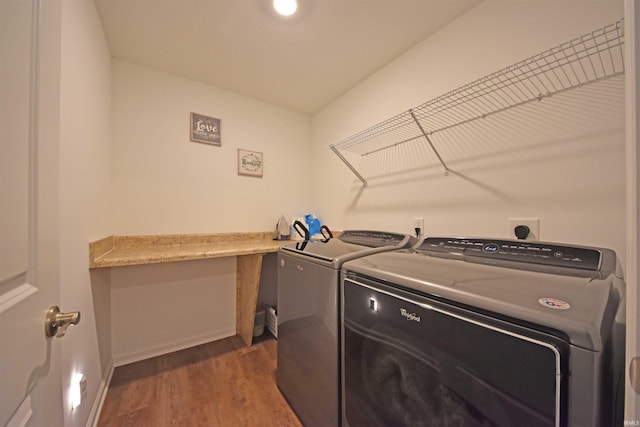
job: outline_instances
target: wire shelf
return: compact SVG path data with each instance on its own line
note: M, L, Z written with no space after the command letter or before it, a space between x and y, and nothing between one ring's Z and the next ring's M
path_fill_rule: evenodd
M447 173L449 169L431 141L432 136L439 132L499 113L503 111L535 101L540 101L547 97L597 81L624 74L624 23L622 19L616 22L519 62L426 102L331 145L333 151L366 186L367 181L358 171L339 151L345 151L367 156L418 139L425 139Z

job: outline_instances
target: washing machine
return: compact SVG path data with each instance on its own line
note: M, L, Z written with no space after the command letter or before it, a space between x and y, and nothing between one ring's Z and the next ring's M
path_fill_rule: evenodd
M413 249L372 255L345 263L341 272L342 314L342 414L344 426L528 426L610 426L623 425L625 320L625 284L615 252L608 249L553 243L476 238L426 237L416 244Z
M278 253L278 276L277 297L278 303L277 385L304 425L312 427L335 427L340 425L340 360L339 345L340 341L339 304L339 271L344 262L367 255L410 247L416 240L405 234L366 230L346 230L339 237L320 240L307 240L281 247Z

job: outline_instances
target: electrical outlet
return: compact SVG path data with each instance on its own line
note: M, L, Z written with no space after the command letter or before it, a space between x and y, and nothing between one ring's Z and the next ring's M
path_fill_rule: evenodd
M524 225L529 227L529 234L525 240L540 240L540 222L539 218L529 217L531 218L508 218L508 227L507 234L509 238L518 238L515 234L515 228L520 225Z
M414 225L414 231L413 229L414 233L416 229L419 229L419 236L416 237L418 237L424 234L424 218L422 217L415 217L413 221Z

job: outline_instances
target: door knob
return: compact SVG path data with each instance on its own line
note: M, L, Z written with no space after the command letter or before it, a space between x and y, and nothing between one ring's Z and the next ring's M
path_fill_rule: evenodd
M65 335L67 328L71 325L77 325L80 321L80 312L76 311L77 312L61 313L61 312L58 306L51 306L47 313L45 323L45 332L47 337L61 337Z

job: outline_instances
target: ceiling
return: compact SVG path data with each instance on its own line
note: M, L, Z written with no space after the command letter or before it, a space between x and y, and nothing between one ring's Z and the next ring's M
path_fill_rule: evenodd
M271 0L95 0L112 56L224 89L306 114L313 114L397 57L457 17L478 4L482 0L299 0L298 12L292 17L277 16L273 10Z

